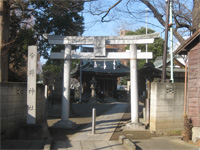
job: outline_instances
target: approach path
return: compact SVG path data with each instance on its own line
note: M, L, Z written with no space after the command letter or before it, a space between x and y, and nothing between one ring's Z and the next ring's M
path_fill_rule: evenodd
M96 118L96 131L95 135L92 135L91 123L89 124L83 129L79 131L64 141L55 141L53 145L52 149L64 149L83 150L93 150L97 149L116 150L125 150L125 147L122 145L117 141L109 141L118 124L122 117L128 106L128 104L126 103L118 103L115 105L110 109L102 115Z

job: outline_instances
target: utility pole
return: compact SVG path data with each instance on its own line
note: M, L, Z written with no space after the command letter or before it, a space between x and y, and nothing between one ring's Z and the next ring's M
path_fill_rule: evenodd
M2 50L3 40L2 42L3 37L2 39L3 34L2 36L3 30L3 15L0 15L0 82L2 82L2 66L1 62L2 58L1 59L2 55L1 57ZM3 12L3 1L0 1L0 12Z
M146 35L148 30L147 25L147 12L148 8L146 8ZM148 52L148 45L146 43L146 52ZM146 59L146 64L148 61L148 59Z
M173 68L173 31L172 24L173 26L172 15L172 1L170 1L170 47L171 61L171 65L170 63L171 67L171 76L170 81L171 79L172 83L174 83L174 79Z
M80 60L80 87L79 92L80 90L79 102L83 101L82 100L82 64L83 60ZM82 45L80 45L80 52L82 52ZM82 9L81 16L82 18L83 16L83 11ZM81 31L79 35L82 36L82 35Z
M170 0L166 0L166 16L165 31L165 41L164 45L163 58L163 65L162 76L161 81L164 82L166 81L166 64L167 54L168 40L168 31L169 17L169 4Z
M80 89L79 102L83 101L82 100L82 60L80 60L80 87L79 91ZM80 53L82 50L82 45L80 48Z

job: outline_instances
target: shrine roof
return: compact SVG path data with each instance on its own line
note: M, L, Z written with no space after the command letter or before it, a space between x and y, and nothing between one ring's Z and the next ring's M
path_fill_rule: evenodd
M81 69L82 69L83 74L87 74L100 75L111 76L115 76L119 77L122 76L126 76L130 74L130 69L129 67L124 65L119 62L121 61L115 61L116 65L114 70L114 61L105 61L106 66L104 70L104 61L96 61L96 67L94 67L95 61L84 61ZM80 72L80 65L79 65L73 70L72 71L72 75L78 75Z

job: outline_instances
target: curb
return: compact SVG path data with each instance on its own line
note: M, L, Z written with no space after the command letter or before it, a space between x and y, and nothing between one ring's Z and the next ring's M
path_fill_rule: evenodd
M48 137L43 148L43 150L50 150L51 148L52 141L52 137Z
M122 145L123 144L124 147L128 150L136 150L136 148L135 144L130 141L130 140L125 137L126 136L121 135L120 137L119 135L119 141Z

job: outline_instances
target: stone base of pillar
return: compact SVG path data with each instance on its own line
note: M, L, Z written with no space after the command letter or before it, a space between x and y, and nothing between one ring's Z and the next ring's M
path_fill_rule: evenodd
M193 127L192 130L192 140L195 144L197 141L200 141L200 127Z
M70 129L74 129L78 127L78 126L75 122L69 121L71 120L65 121L62 120L57 122L53 125L53 128L57 128Z
M124 128L123 129L123 130L128 131L138 131L145 130L145 125L141 123L130 123L126 124Z

